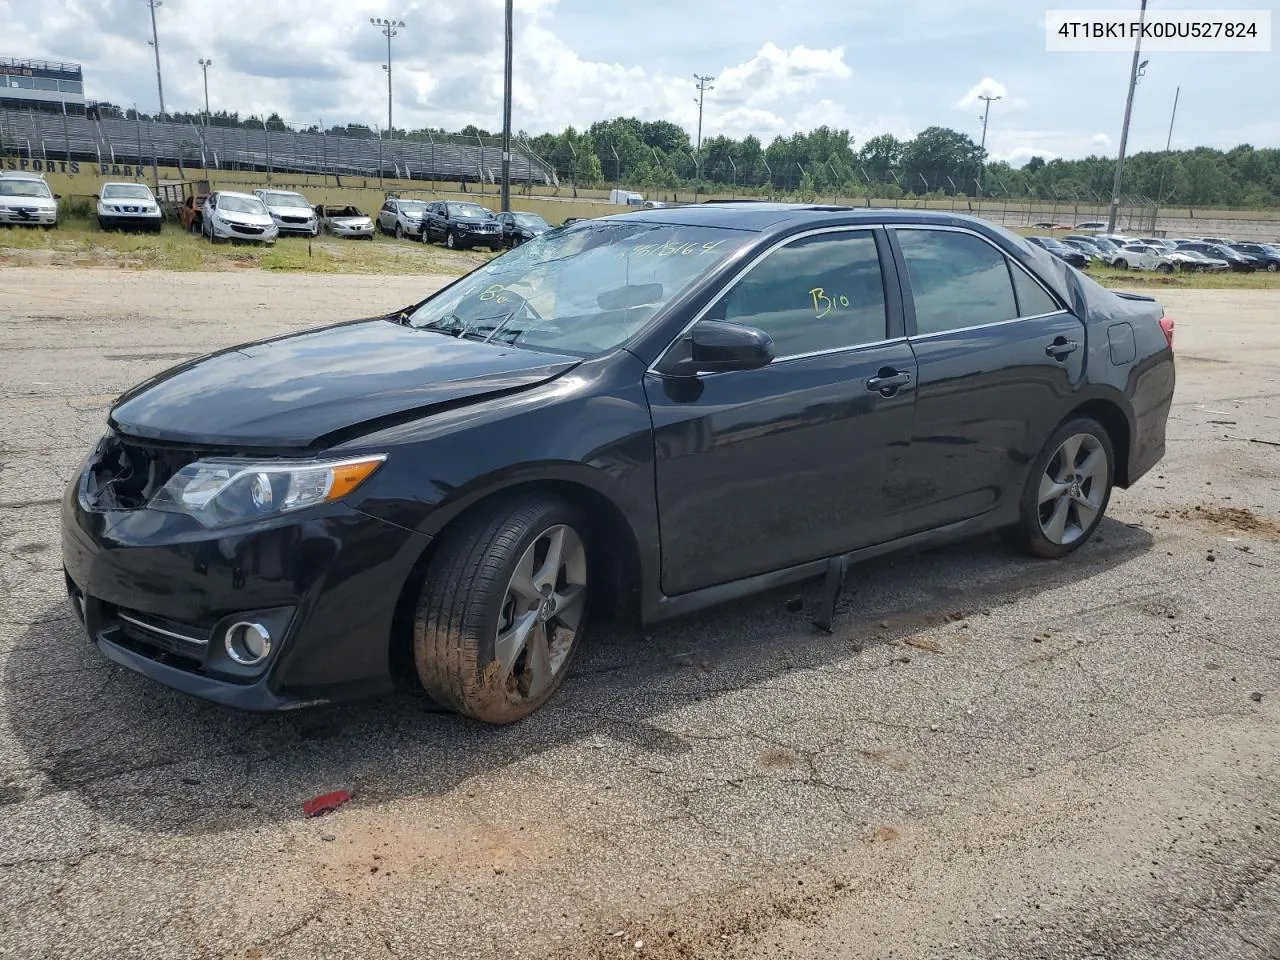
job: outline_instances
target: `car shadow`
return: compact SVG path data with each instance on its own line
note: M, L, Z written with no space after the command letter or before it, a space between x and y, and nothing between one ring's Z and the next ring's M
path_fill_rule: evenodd
M461 782L589 738L606 738L654 753L675 754L690 750L670 714L688 703L751 687L794 670L811 670L866 655L928 626L980 613L1030 594L1085 581L1151 550L1153 537L1141 528L1106 519L1089 545L1061 562L1035 561L1014 554L996 538L982 538L935 550L889 557L851 568L831 636L810 624L822 591L820 581L775 591L643 631L602 626L584 645L562 690L543 710L518 725L495 729L440 711L421 695L405 693L353 704L275 715L243 714L190 698L108 663L85 638L78 623L59 603L21 633L5 661L6 719L27 759L0 781L0 807L70 790L100 815L144 831L182 834L242 828L248 810L256 823L299 818L303 801L318 793L347 787L361 803L445 794Z

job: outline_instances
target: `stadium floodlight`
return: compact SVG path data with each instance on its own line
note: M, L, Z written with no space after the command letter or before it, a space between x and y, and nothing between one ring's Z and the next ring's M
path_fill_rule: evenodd
M147 0L150 11L151 22L153 31L153 38L150 44L154 48L158 91L160 114L162 121L166 113L164 101L158 41L158 34L155 9L162 5L162 0Z
M210 114L209 104L208 83L207 73L208 69L213 63L212 59L200 58L197 63L202 67L203 77L205 108L205 123L207 125Z
M1121 198L1123 169L1135 92L1140 73L1145 70L1146 62L1140 63L1142 27L1144 23L1149 0L1141 0L1139 18L1139 29L1136 37L1117 159L1116 163L1111 201L1109 205L1107 221L1107 233L1115 232Z
M501 187L501 211L510 212L510 175L513 66L513 0L506 0L505 7L504 61L503 134L502 140Z
M370 18L370 24L376 26L387 39L387 60L383 67L387 75L387 106L388 114L387 135L389 139L393 135L392 112L392 54L391 41L406 24L403 20L380 18Z

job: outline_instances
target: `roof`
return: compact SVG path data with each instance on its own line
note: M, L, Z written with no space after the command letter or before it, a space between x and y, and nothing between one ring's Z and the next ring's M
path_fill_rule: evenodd
M690 226L718 227L759 232L809 225L816 226L867 223L931 223L975 227L990 234L993 224L978 218L948 211L838 206L832 205L741 201L709 203L653 209L638 209L604 218Z

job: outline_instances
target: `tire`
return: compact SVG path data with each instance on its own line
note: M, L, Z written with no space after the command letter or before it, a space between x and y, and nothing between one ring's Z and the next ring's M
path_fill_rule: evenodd
M1129 269L1129 264L1124 258L1117 258L1113 265L1116 269L1124 271Z
M1280 271L1280 265L1273 261L1268 263L1266 267L1267 271L1271 273L1275 273Z
M1176 271L1172 264L1161 264L1157 266L1157 272L1164 274L1172 274Z
M1041 558L1058 559L1073 552L1089 540L1105 513L1114 481L1114 449L1107 431L1091 418L1079 417L1062 424L1050 437L1029 471L1019 503L1019 522L1005 532L1007 539L1020 550ZM1059 452L1070 454L1069 442L1074 443L1074 470L1066 471ZM1063 483L1068 476L1079 477L1087 473L1086 480ZM1089 459L1092 453L1100 454L1104 462L1098 463Z
M404 233L401 224L397 221L394 228L394 237L397 241L403 239Z
M454 231L450 230L446 232L445 239L445 244L448 249L453 250L459 249Z
M498 725L513 723L533 713L555 694L566 674L571 656L581 644L587 619L589 561L583 516L569 502L540 495L502 499L447 530L428 566L414 615L413 652L417 673L428 695L440 704L482 722ZM563 553L553 576L540 576L551 567L545 560L557 535L562 537ZM554 580L550 597L562 599L561 613L538 605L537 599ZM528 574L523 594L517 587L517 569L523 567ZM541 671L534 666L537 649L544 651ZM540 595L533 586L541 579L544 586ZM504 649L508 664L500 662L498 653Z

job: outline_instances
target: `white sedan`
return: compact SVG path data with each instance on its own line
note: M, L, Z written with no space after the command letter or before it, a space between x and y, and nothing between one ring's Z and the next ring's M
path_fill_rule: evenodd
M1168 274L1178 271L1199 271L1202 265L1194 258L1181 251L1167 251L1159 247L1142 243L1130 243L1122 246L1112 255L1111 265L1119 269L1136 269L1159 272Z
M372 219L353 206L318 205L315 210L321 228L336 237L373 240L374 226Z
M269 244L274 243L280 231L261 199L250 194L226 191L216 191L207 198L202 209L201 232L213 242L220 240L238 240Z

